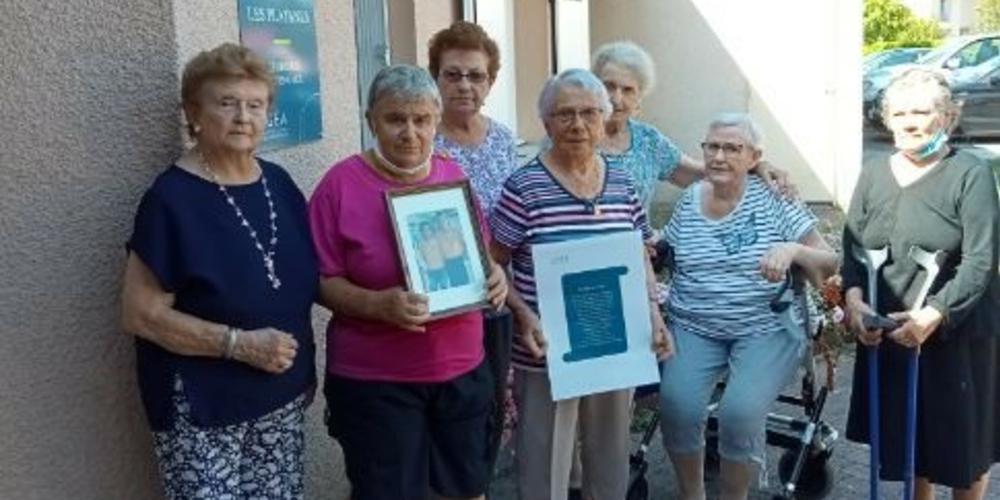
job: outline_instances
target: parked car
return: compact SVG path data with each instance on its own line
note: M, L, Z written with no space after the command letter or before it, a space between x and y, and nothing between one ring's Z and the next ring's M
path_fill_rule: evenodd
M996 63L991 70L972 80L953 85L952 91L956 100L962 103L962 113L954 135L966 138L1000 138L1000 63Z
M932 49L924 47L917 48L910 47L904 48L891 49L874 53L867 56L863 62L863 72L865 76L872 71L901 64L912 63Z
M985 68L1000 56L1000 32L991 34L960 37L953 39L923 55L912 64L901 64L871 71L863 79L863 110L865 118L874 126L881 126L881 94L895 76L912 67L921 66L939 69L947 74L953 85L961 84L970 79L974 79L982 75Z

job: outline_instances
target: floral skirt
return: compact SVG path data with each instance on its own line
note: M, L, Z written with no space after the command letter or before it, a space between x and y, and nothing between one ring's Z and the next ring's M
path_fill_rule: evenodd
M153 433L155 451L167 499L176 500L206 499L219 500L298 500L303 498L304 468L303 461L305 396L300 396L288 404L255 420L218 428L195 427L190 420L190 407L180 390L173 395L176 414L173 429Z

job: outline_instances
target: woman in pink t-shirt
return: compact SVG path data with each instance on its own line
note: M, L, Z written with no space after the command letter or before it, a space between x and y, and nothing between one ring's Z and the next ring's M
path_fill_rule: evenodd
M320 266L322 303L335 313L327 328L327 371L324 391L330 408L329 432L342 446L353 500L424 499L432 493L444 498L483 498L490 472L487 447L493 398L493 380L483 360L483 319L478 310L431 321L426 296L404 290L405 283L384 194L394 188L445 183L466 178L460 166L448 159L432 155L435 130L440 117L441 103L436 85L427 72L414 66L398 65L383 69L374 79L368 94L367 120L377 142L374 149L346 158L332 167L318 185L310 202L310 221ZM504 304L507 286L502 269L492 262L487 282L489 300L496 308Z

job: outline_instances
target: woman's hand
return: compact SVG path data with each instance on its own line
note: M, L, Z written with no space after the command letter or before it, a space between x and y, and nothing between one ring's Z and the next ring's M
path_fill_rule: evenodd
M487 279L487 298L495 310L500 310L503 306L506 300L508 284L504 270L497 263L490 261L490 273Z
M538 317L534 312L527 308L516 310L514 314L515 325L522 345L537 359L543 358L547 350L547 341L541 330L540 321Z
M930 306L926 306L919 310L911 312L890 313L889 317L899 322L901 326L889 333L888 337L901 345L911 348L916 348L922 345L926 340L937 328L943 319L943 315L936 309Z
M860 298L852 297L852 295L860 295L860 291L856 294L852 294L849 290L845 303L848 320L848 327L856 336L859 342L870 347L878 346L882 339L882 329L868 330L864 327L863 319L865 315L874 315L874 312L867 303L863 302Z
M658 361L663 361L668 359L673 356L675 351L672 334L666 326L656 304L651 304L651 319L653 338L652 349L656 355Z
M791 242L782 242L774 245L761 257L760 264L761 275L770 282L780 282L784 280L789 269L795 260L801 247L800 244Z
M383 314L381 320L387 323L405 330L421 333L426 331L425 324L430 318L428 299L426 295L410 292L399 287L395 287L378 292L379 311Z
M793 199L798 197L798 192L797 187L791 182L787 171L779 169L775 167L765 160L763 160L758 163L753 172L766 182L771 189L786 198Z
M233 352L233 358L261 370L274 374L280 374L292 367L298 348L298 343L291 334L272 328L263 328L258 330L241 331L237 334Z

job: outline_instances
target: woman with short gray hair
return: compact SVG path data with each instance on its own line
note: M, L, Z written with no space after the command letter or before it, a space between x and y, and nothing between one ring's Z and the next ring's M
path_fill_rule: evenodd
M605 123L605 137L599 145L605 155L612 157L632 175L644 209L649 213L657 185L666 180L682 189L705 176L705 164L684 154L672 141L653 126L636 118L643 100L652 89L656 81L654 64L651 56L641 46L629 41L618 41L603 45L596 50L592 59L592 70L605 85L613 108ZM794 191L794 186L790 185L786 173L763 161L756 165L754 173L783 191Z
M559 401L552 399L546 367L546 338L539 321L532 253L534 245L624 231L640 231L645 239L652 234L628 173L600 155L596 147L604 135L603 122L610 108L605 87L595 76L586 70L572 69L550 78L542 91L537 106L552 146L526 165L515 170L507 180L490 220L494 238L491 250L498 264L511 264L515 289L510 292L508 303L514 315L518 338L513 347L512 363L515 370L515 391L519 412L519 425L516 437L519 499L524 500L547 500L566 497L577 422L582 430L583 446L582 460L585 473L584 496L592 500L621 500L626 494L628 476L629 426L631 390L619 390ZM672 350L663 322L654 305L649 318L654 332L653 350L665 358ZM655 277L647 264L647 284L654 290Z
M663 364L660 393L663 440L678 478L682 500L704 500L703 470L706 409L718 378L728 368L728 380L718 408L721 499L746 499L755 468L763 463L765 417L775 398L795 371L808 344L804 334L787 331L769 306L791 266L796 266L818 284L837 269L837 256L816 229L816 219L804 205L775 195L758 176L747 175L762 155L759 130L746 114L721 114L712 121L702 146L706 168L705 178L686 188L663 232L673 251L672 283L667 306L668 323L679 354Z
M466 178L459 164L433 153L433 141L442 106L436 85L427 72L414 66L399 65L382 69L372 82L368 96L367 122L377 140L374 148L340 161L326 172L308 204L313 240L319 263L321 303L334 312L327 329L327 370L324 388L329 408L328 431L342 445L353 500L393 500L424 497L431 492L443 498L483 498L490 472L487 445L494 384L483 356L483 314L476 310L439 319L430 319L427 296L407 290L385 198L389 190L461 181ZM487 281L487 298L496 308L503 304L507 288L502 269L492 263Z

